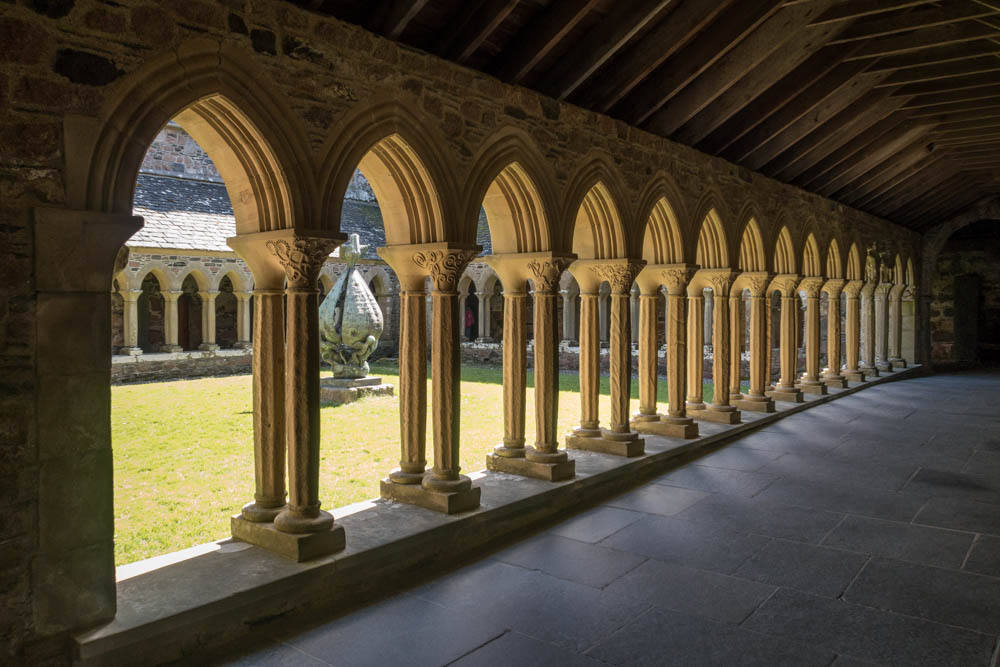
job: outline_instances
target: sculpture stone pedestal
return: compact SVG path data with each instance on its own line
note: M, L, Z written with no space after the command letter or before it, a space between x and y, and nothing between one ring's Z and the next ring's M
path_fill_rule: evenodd
M383 479L380 484L380 494L382 498L419 506L428 509L446 514L453 514L476 509L480 506L481 487L473 487L452 492L444 492L426 489L422 484L403 484L394 482L390 479Z
M381 377L366 377L356 379L334 378L325 378L321 380L320 387L321 403L334 406L351 403L361 398L370 396L393 395L394 389L391 384L383 384Z
M345 528L337 523L331 529L312 533L288 533L280 531L270 522L252 522L238 514L231 517L231 531L234 538L277 553L297 562L307 561L343 550L346 544Z

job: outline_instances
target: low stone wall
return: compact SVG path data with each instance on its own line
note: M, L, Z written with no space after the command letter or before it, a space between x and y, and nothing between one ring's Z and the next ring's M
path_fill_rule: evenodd
M179 379L210 376L221 376L247 373L251 372L252 355L250 350L237 350L200 351L189 351L177 353L156 353L137 355L113 355L111 377L112 384L121 384Z

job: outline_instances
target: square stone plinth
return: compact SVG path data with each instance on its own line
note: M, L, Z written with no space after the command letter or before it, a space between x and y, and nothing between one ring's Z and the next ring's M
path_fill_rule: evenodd
M830 388L848 388L848 382L846 377L840 377L836 378L823 378L822 380L825 385Z
M393 384L382 384L382 377L367 377L354 379L330 378L325 378L321 380L320 390L321 394L321 400L323 404L336 406L353 402L368 396L393 395L394 391Z
M477 509L480 505L481 489L474 486L465 491L447 493L428 490L419 484L396 484L389 479L383 479L380 485L382 498L414 505L446 514L454 514Z
M800 403L804 402L803 394L800 390L782 391L776 389L768 393L769 397L776 401L796 403Z
M698 425L692 421L688 423L675 423L656 420L658 421L631 421L631 428L639 433L645 434L678 438L689 439L698 437Z
M803 384L798 388L805 394L820 395L824 395L828 394L828 387L824 382L819 384Z
M547 463L531 461L523 457L505 457L494 454L487 454L487 470L523 476L554 482L572 479L575 475L575 462L571 459L555 463Z
M342 526L335 524L331 530L312 533L292 534L277 530L271 522L261 523L248 521L239 514L231 517L231 531L234 538L266 549L298 562L306 561L337 552L344 549L346 542L345 532Z
M890 367L892 371L895 371L907 368L907 364L905 360L899 359L895 360L890 360Z
M631 458L644 455L644 439L638 438L631 440L614 440L601 437L586 437L570 434L566 435L566 448L596 452Z
M743 399L733 401L733 405L742 411L746 411L766 413L774 413L776 408L773 400L769 398L768 400L758 401Z
M714 410L710 408L690 412L689 416L698 420L732 425L741 423L741 416L739 410L724 411Z
M865 382L866 380L865 373L860 371L845 371L844 376L847 381L856 382Z

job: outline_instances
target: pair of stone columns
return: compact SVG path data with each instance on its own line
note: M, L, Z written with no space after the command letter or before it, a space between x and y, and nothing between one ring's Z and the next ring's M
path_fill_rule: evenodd
M629 410L631 371L630 297L632 283L644 265L642 261L622 259L618 260L577 260L568 267L580 287L581 310L579 326L580 358L581 426L566 436L567 447L627 456L637 456L644 453L644 440L630 427ZM611 416L609 428L601 429L598 415L598 402L600 383L600 302L602 283L609 284L609 303L607 307L609 323L609 361Z
M557 434L559 377L557 306L559 279L572 258L547 252L498 254L485 258L500 278L504 293L503 374L504 440L487 459L487 467L492 470L554 481L569 479L575 475L575 464L558 446ZM525 447L527 340L526 311L528 279L534 284L533 334L535 415L536 419L536 439L533 447Z
M802 375L799 382L799 389L804 393L823 395L828 394L828 386L820 376L819 358L820 350L820 295L825 281L819 277L808 277L803 279L798 287L798 291L806 292L805 335L805 371Z
M798 276L793 274L780 274L772 280L767 293L780 292L781 298L779 352L780 368L778 381L769 395L774 401L795 402L803 402L802 392L796 385L797 346L796 313L799 306L798 301L797 289L800 281Z
M121 292L123 300L124 345L122 353L136 355L143 353L138 344L138 300L142 293L142 290L126 290ZM179 344L178 301L184 292L176 290L161 291L164 299L164 352L178 352L183 350ZM215 340L216 332L216 321L215 300L218 295L217 290L207 290L198 292L202 302L201 317L202 342L199 346L200 350L210 351L220 349ZM242 300L240 316L242 316ZM241 341L249 340L241 337ZM243 329L239 328L241 336Z
M400 373L399 388L401 455L400 467L381 483L381 497L421 506L450 514L479 507L481 489L472 486L469 477L460 474L459 456L460 444L460 340L462 324L457 283L464 269L480 250L479 246L459 246L447 243L380 247L379 254L394 270L400 282ZM431 416L434 451L433 468L426 471L426 438L427 400L426 389L427 343L425 282L429 276L432 287L431 366L433 411Z
M232 521L233 536L300 561L341 550L345 544L344 532L329 513L322 510L319 497L320 425L320 369L318 312L319 302L318 275L330 253L346 239L343 235L324 231L283 230L242 235L228 239L228 243L242 258L253 272L255 309L253 345L253 388L255 467L255 498ZM286 502L286 469L288 481Z
M748 272L740 275L733 284L729 298L731 327L731 357L730 366L733 377L731 392L734 405L741 410L770 413L775 411L774 401L766 395L770 357L768 350L769 342L767 298L766 293L770 275L763 272ZM749 290L749 382L747 393L743 394L740 389L742 333L743 329L743 289Z
M730 401L730 318L729 291L735 276L729 269L703 269L696 271L687 287L688 300L687 381L688 394L687 405L688 416L700 420L731 424L740 424L740 410ZM703 402L703 374L705 331L705 289L711 287L713 310L711 321L713 348L712 376L713 380L713 399L710 405Z
M493 296L492 292L477 292L476 294L478 301L478 317L477 321L478 333L477 340L481 342L492 342L492 338L490 334L491 328L491 315L492 317L491 305Z

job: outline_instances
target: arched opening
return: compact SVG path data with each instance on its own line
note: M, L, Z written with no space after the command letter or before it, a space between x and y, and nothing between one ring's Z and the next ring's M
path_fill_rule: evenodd
M653 206L646 224L643 241L643 259L649 264L662 264L679 263L683 261L683 248L681 240L679 223L673 209L665 197L660 197Z
M222 348L231 350L239 340L238 324L239 312L239 304L235 292L233 281L230 276L226 274L219 283L218 292L215 301L215 317L216 333L215 337L216 343Z
M204 334L203 329L203 301L199 293L201 288L193 275L189 274L181 283L181 293L178 298L178 344L184 351L197 350L202 343Z
M715 209L711 209L703 221L699 232L696 253L696 263L702 269L712 269L728 267L728 245L721 219Z
M140 284L140 294L137 300L137 323L138 347L142 349L144 353L158 352L165 344L164 298L161 290L163 285L154 273L150 272L143 279Z
M762 272L766 270L766 263L763 239L758 224L754 218L750 218L747 223L741 239L738 261L738 269L742 272Z
M776 244L774 258L774 272L778 274L791 274L796 273L796 266L794 249L788 228L783 226L779 233Z
M585 194L576 215L572 240L572 252L582 259L608 259L624 257L625 253L623 226L619 213L608 188L602 181L598 181Z

